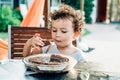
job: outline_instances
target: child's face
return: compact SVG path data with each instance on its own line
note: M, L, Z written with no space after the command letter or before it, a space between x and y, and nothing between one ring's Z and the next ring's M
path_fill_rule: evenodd
M52 23L52 38L58 47L64 47L72 44L72 42L74 38L74 31L72 26L72 22L70 20L66 19L59 19L57 20L53 20Z

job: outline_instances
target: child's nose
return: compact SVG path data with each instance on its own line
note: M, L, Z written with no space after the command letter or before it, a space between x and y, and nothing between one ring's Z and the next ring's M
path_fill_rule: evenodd
M56 34L56 36L60 36L62 34L58 31Z

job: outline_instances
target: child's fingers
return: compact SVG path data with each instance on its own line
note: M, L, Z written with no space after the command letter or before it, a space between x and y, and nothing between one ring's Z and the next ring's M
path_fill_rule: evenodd
M39 46L44 46L44 42L40 40L36 39L34 39L32 43L33 47L34 45Z
M42 46L44 46L45 45L43 41L41 40L40 39L37 43L37 45Z
M42 38L40 37L36 37L35 39L34 37L33 43L34 43L39 46L44 46L45 45Z
M35 33L35 37L40 37L40 34L39 33Z
M33 47L32 46L31 51L32 54L37 52L39 49L38 47Z
M31 47L33 48L38 47L34 44L32 44Z
M39 47L37 46L41 47L45 45L43 41L35 39L34 39L31 44L32 47Z
M40 37L40 34L36 33L34 37L40 40L45 40Z
M37 48L32 48L31 51L32 54L36 54L41 52L41 48L39 47L35 47Z

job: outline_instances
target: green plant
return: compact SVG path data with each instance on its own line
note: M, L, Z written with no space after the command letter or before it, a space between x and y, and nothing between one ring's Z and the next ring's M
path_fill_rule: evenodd
M86 36L87 35L91 34L91 33L88 29L84 28L82 32L82 37Z
M15 14L14 10L10 9L11 8L7 5L3 5L2 8L1 10L0 8L0 32L7 32L7 29L8 25L16 25L16 26L20 25L21 21L20 18L14 15ZM19 13L18 15L20 15ZM13 13L14 13L14 14L13 15ZM17 14L17 13L16 12L16 14Z
M62 0L62 2L71 6L75 9L78 10L76 9L80 9L80 0L74 0L76 1L72 0Z
M94 5L93 2L95 0L84 0L84 7L85 17L85 21L86 23L90 23L91 25L92 21L91 14L93 10Z
M88 23L92 23L91 13L92 13L94 5L93 2L95 0L84 0L84 8L85 16L84 14L85 18L85 22ZM77 10L80 9L80 0L74 0L76 1L72 0L62 0L62 2L71 6L75 9Z
M20 10L18 10L14 9L12 15L14 17L20 20L21 22L23 19L23 18L20 12Z
M0 32L0 39L5 40L9 39L8 38L8 33L6 32Z

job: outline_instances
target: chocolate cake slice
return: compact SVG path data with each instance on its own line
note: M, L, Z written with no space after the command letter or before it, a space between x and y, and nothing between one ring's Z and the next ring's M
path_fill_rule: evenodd
M50 62L58 62L59 63L68 62L70 60L68 58L58 55L51 55L50 60Z
M50 57L45 57L41 56L43 57L39 56L30 58L29 61L30 62L34 64L38 64L51 65L55 65L60 64L66 62L68 62L70 60L66 57L62 57L64 56L52 54Z

